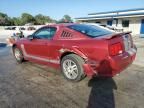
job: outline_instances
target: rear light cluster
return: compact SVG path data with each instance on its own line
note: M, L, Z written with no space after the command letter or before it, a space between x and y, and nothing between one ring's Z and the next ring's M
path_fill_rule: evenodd
M109 46L109 52L111 56L115 56L120 54L124 52L123 51L122 44L120 43L115 43L117 44L113 44Z

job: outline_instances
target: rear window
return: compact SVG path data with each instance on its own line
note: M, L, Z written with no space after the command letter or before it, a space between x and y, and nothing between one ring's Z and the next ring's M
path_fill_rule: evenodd
M105 35L112 34L112 32L110 31L95 25L80 24L74 24L76 25L71 25L67 27L74 30L75 30L88 36L93 38Z

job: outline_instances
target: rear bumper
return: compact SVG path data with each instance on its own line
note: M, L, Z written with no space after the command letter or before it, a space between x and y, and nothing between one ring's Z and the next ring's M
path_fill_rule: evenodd
M135 59L137 50L135 49L137 48L134 48L132 49L127 52L123 54L109 59L113 72L112 70L112 76L114 76L119 73L125 69L130 65L132 64Z
M137 50L138 49L134 48L130 50L129 51L117 56L111 57L109 57L105 60L98 62L96 62L95 67L88 63L83 65L85 73L89 76L98 75L98 76L111 77L116 76L114 75L118 74L125 69L130 65L131 65L134 60L135 60Z

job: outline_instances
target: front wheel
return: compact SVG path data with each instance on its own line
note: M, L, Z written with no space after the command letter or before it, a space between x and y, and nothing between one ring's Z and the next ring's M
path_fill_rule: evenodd
M18 63L22 63L24 60L23 54L22 54L21 50L16 47L12 49L14 50L13 51L15 58Z
M84 60L80 57L74 54L68 54L70 55L66 55L65 58L64 56L61 62L61 69L65 78L68 80L73 81L77 81L75 82L82 80L84 78L85 74L83 70L83 68Z

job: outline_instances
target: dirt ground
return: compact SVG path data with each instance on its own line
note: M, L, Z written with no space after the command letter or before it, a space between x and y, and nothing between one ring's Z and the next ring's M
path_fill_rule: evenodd
M6 47L4 48L0 48L0 108L144 108L144 68L142 65L138 65L138 61L132 65L118 76L116 76L113 78L106 79L102 78L97 78L89 79L91 78L86 78L80 82L76 83L72 83L65 80L60 72L53 69L49 67L43 66L29 62L25 62L22 64L17 64L14 58L11 53L10 47ZM142 47L138 47L140 51Z

